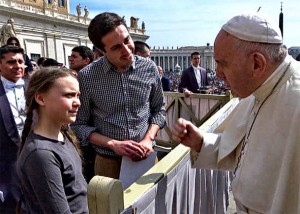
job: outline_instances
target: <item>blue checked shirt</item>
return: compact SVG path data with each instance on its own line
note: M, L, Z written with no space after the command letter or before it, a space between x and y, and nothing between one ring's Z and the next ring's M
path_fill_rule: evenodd
M125 72L117 72L108 61L106 57L102 57L97 61L84 68L79 72L78 76L81 94L80 98L81 104L77 117L76 122L71 125L72 128L81 142L82 147L88 144L88 137L93 131L116 140L132 140L138 142L144 138L150 124L156 124L162 128L165 123L165 115L164 98L160 78L158 74L157 67L153 61L141 57L135 56L135 60L130 68ZM116 156L114 152L108 148L95 146L96 152L100 154Z

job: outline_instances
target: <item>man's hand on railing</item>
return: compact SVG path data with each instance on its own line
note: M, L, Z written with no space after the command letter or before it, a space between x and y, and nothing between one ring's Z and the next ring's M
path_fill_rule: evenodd
M192 95L193 93L187 89L184 89L183 93L185 97L188 97L186 98L190 97L191 93Z

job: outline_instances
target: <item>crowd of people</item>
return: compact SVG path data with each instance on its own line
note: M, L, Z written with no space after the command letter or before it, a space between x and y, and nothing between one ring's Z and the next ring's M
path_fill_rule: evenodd
M154 151L155 138L159 130L164 127L166 110L163 91L178 91L188 97L193 93L216 93L221 94L230 87L233 94L241 99L240 103L225 121L224 129L217 134L203 133L189 121L180 118L174 126L173 139L192 148L193 167L232 170L235 176L232 186L238 213L299 213L299 178L297 170L300 156L298 147L299 135L299 115L300 65L287 54L280 31L265 18L258 14L244 14L236 16L223 25L215 40L215 58L217 65L216 72L199 67L201 58L198 52L191 53L191 66L182 72L180 76L171 71L165 75L162 68L149 59L150 47L144 42L133 42L124 19L114 13L104 12L92 19L88 28L88 35L94 46L93 50L85 46L77 46L73 48L69 61L69 69L54 59L42 57L36 61L30 59L25 53L16 37L11 37L0 49L0 203L0 213L88 213L87 192L87 184L95 174L119 179L122 158L128 158L133 162L146 161Z

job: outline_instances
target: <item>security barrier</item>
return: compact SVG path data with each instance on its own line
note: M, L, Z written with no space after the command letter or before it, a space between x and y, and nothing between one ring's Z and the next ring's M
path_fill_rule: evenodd
M120 181L113 179L100 176L95 176L89 184L88 191L89 210L91 214L98 213L105 214L120 213L124 214L141 213L210 213L226 213L226 209L228 205L228 197L230 177L230 173L220 171L195 169L191 168L190 157L190 149L182 145L177 145L174 149L127 189L123 192ZM216 99L215 103L207 104L209 113L213 109L222 108L199 127L204 131L213 132L222 122L238 103L238 99L232 99L224 106L215 107L221 99ZM194 101L195 97L187 98L171 94L170 96L166 95L173 101L167 101L167 112L170 111L172 102L176 104L180 102L182 107L176 110L176 106L168 115L176 114L172 120L176 120L176 116L182 116L182 110L187 108L192 109L196 105ZM187 115L196 123L201 123L201 119L197 120L186 110ZM172 140L168 141L160 138L161 142L168 144L173 144ZM188 103L186 99L191 99L192 105ZM169 125L174 122L168 121ZM202 100L204 95L200 95ZM181 115L176 113L181 111ZM172 136L167 134L166 136ZM158 137L164 136L160 135Z

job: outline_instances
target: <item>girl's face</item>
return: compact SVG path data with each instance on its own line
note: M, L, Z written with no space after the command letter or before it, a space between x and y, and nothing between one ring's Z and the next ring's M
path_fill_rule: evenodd
M40 108L42 113L50 120L59 125L68 124L74 122L76 119L77 113L80 106L79 95L80 94L79 89L79 84L76 78L70 76L58 78L50 90L42 95L43 99L43 104Z

